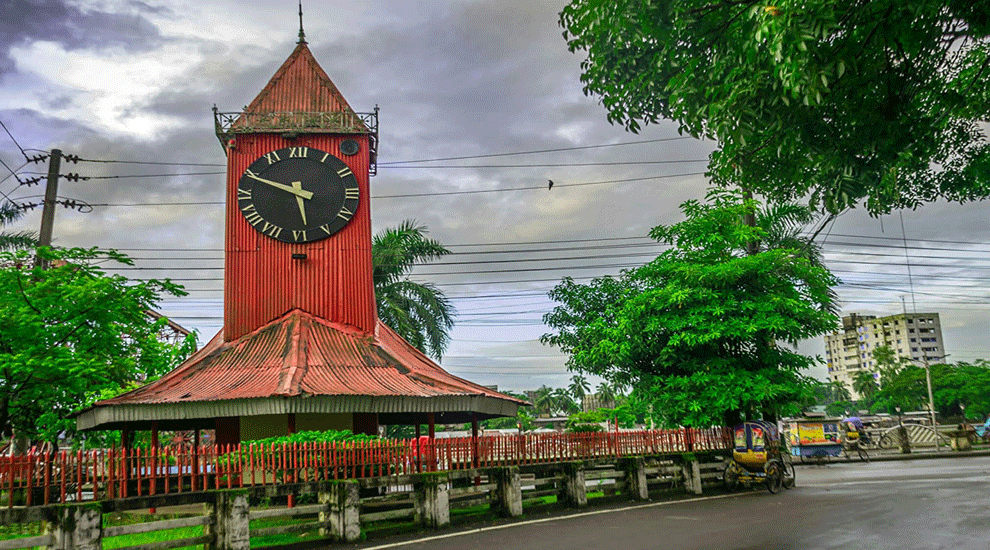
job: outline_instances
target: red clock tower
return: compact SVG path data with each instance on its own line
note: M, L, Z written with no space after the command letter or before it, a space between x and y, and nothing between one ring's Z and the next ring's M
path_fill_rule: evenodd
M227 154L224 315L224 328L206 346L161 379L119 397L98 403L77 417L79 429L215 429L217 443L233 443L301 430L349 429L376 434L379 424L422 424L470 422L497 416L514 416L523 402L448 373L377 319L372 271L369 176L376 172L378 113L357 115L314 58L301 32L296 48L250 105L241 113L215 113L217 134Z
M369 178L375 160L377 141L377 114L357 115L313 57L305 41L301 41L265 87L244 112L227 118L229 125L217 129L228 156L224 312L224 339L231 342L295 308L329 321L348 325L365 332L373 332L377 318L372 277ZM358 188L357 207L341 228L332 234L311 219L318 213L310 212L308 224L294 225L318 238L304 243L289 242L293 229L273 220L249 217L244 209L254 205L239 199L239 183L247 178L245 171L256 162L276 168L294 159L289 156L305 150L314 164L327 154L352 173ZM305 199L254 180L257 193L270 188L269 199L294 203ZM304 166L298 175L289 169L280 184L307 179ZM330 204L328 216L342 222L339 209ZM321 182L302 181L302 189ZM287 240L272 238L274 230ZM286 217L299 214L290 210Z

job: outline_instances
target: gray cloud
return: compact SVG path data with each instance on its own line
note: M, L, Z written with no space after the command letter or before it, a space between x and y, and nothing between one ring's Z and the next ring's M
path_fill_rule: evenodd
M62 45L68 50L121 48L126 51L145 51L160 46L162 38L156 27L141 15L82 10L62 0L7 0L0 7L0 77L14 69L9 53L11 48L38 40L52 41ZM148 13L165 13L167 9L136 1L129 4L137 11Z

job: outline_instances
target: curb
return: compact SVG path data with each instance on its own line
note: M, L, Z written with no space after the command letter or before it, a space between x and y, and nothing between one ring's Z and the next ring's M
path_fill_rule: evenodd
M870 454L870 462L899 461L933 459L952 459L972 457L983 457L990 456L990 449L986 450L968 451L957 451L925 452L905 454L894 453L890 454ZM857 463L862 461L857 458L830 457L826 464L831 463ZM810 462L802 462L799 460L792 463L796 466L812 466L816 464Z

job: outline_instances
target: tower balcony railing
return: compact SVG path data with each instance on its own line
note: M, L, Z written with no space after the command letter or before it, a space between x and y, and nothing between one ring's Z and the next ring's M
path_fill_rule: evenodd
M260 112L243 111L239 112L221 112L214 105L215 130L218 138L225 148L236 135L252 133L279 133L287 137L296 137L300 134L313 133L369 134L370 175L377 175L378 131L378 108L369 113L358 113L351 111L310 112L304 111Z

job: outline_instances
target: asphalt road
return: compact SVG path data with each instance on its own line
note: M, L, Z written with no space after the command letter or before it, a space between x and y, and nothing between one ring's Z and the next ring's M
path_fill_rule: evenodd
M773 496L763 490L689 500L608 508L591 508L575 514L528 518L504 524L423 533L418 540L385 539L357 545L364 550L395 548L414 550L456 549L461 550L536 550L563 549L572 550L739 549L781 550L828 549L969 549L990 550L990 456L953 459L930 459L899 462L850 463L797 467L798 487Z

